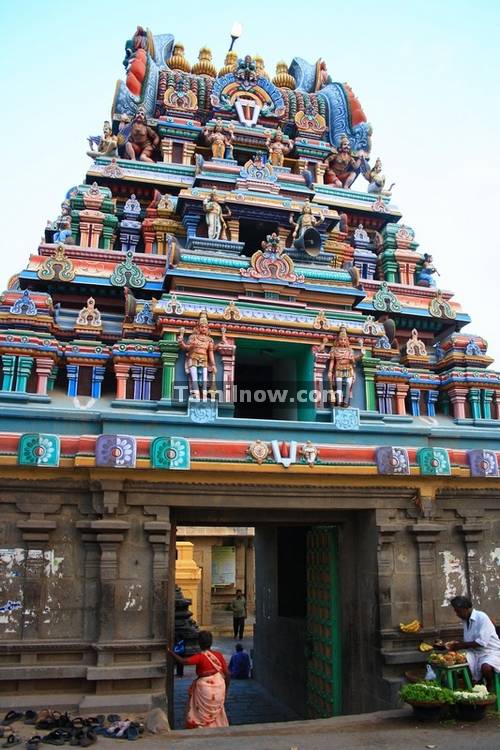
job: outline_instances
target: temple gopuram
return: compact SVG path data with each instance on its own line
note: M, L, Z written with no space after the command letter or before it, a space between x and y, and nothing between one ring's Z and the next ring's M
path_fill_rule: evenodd
M229 51L219 71L208 48L201 48L196 63L171 34L157 35L140 27L126 44L125 69L101 135L88 137L89 166L83 181L68 190L26 262L0 297L0 472L2 512L0 563L0 707L50 707L83 711L172 709L173 676L165 651L174 641L176 528L255 527L256 602L254 677L300 716L313 718L396 707L404 672L426 663L420 644L456 635L461 627L447 601L467 591L492 618L500 618L500 374L492 369L485 339L468 331L469 317L441 283L438 248L422 247L394 201L395 187L384 174L373 130L353 89L332 79L324 60L278 62L274 77L262 58Z

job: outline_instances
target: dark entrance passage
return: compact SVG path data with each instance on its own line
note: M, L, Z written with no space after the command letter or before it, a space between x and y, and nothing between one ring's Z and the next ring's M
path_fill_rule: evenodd
M361 647L358 654L342 658L342 646L355 640L351 614L347 609L345 623L341 622L342 600L346 603L349 597L341 585L344 555L344 578L346 586L351 589L351 607L356 608L356 596L352 596L352 579L356 572L352 553L356 531L356 520L353 516L350 523L337 514L323 513L324 520L312 517L310 523L299 522L298 518L307 519L308 512L292 513L270 511L268 523L263 512L190 509L176 511L176 523L182 529L203 524L203 532L207 537L213 534L214 517L219 531L221 524L230 522L239 528L255 521L255 620L248 618L242 643L252 657L252 675L250 680L234 680L228 693L226 709L231 724L256 723L327 717L354 710L344 701L343 688L351 689L350 680L343 672L343 662L354 666L363 656ZM222 651L228 662L237 642L232 635L232 615L228 607L216 606L210 627L214 635L214 649ZM189 687L195 675L190 666L184 676L173 678L174 704L174 727L183 728ZM329 515L332 522L324 523ZM363 525L369 520L366 513ZM244 585L250 585L247 577Z

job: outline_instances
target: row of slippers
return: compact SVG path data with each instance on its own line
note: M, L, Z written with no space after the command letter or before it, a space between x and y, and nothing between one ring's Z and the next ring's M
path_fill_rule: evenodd
M69 730L60 728L55 729L45 736L35 735L26 742L26 750L39 750L40 743L61 746L67 744L74 746L89 747L97 741L98 735L114 739L137 740L144 731L144 727L136 722L126 720L116 722L108 727L100 726ZM10 733L1 748L10 748L22 744L23 740L17 733Z
M20 712L13 710L9 711L0 722L0 737L3 736L2 729L7 727L14 722L23 720L26 725L33 725L38 729L52 730L57 728L61 728L70 730L77 729L82 729L85 727L102 727L106 720L105 714L84 718L78 716L71 718L67 712L63 713L47 709L37 712L30 710L24 712ZM116 714L108 714L107 721L112 725L121 721L121 717Z

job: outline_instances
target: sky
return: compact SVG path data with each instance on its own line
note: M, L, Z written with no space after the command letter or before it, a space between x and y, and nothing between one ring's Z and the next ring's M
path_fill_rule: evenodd
M229 32L235 19L243 24L243 33L235 48L239 54L262 54L269 74L274 75L276 62L299 56L313 62L321 55L333 80L349 83L359 98L374 129L372 159L380 155L388 182L396 181L392 200L403 213L403 222L415 230L420 251L432 253L440 287L452 291L473 322L465 331L484 336L500 369L500 334L497 309L500 292L500 147L500 45L496 42L500 19L500 3L495 0L462 1L392 0L317 3L276 0L237 4L229 1L187 3L122 1L105 5L102 1L0 0L0 26L4 31L0 48L3 112L0 124L1 163L0 210L3 231L0 243L0 288L5 289L10 276L25 267L30 253L35 251L48 218L55 219L67 189L82 182L91 160L86 155L88 134L100 134L103 121L109 117L116 81L123 76L124 43L139 24L157 33L170 33L185 46L187 59L193 64L202 45L211 47L217 69L222 66L229 41ZM365 190L364 180L358 179L354 188Z

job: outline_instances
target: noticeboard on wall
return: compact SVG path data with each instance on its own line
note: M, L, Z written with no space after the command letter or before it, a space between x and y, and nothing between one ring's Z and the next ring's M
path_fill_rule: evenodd
M212 549L212 586L227 586L234 585L236 579L235 550L235 546L214 546Z

